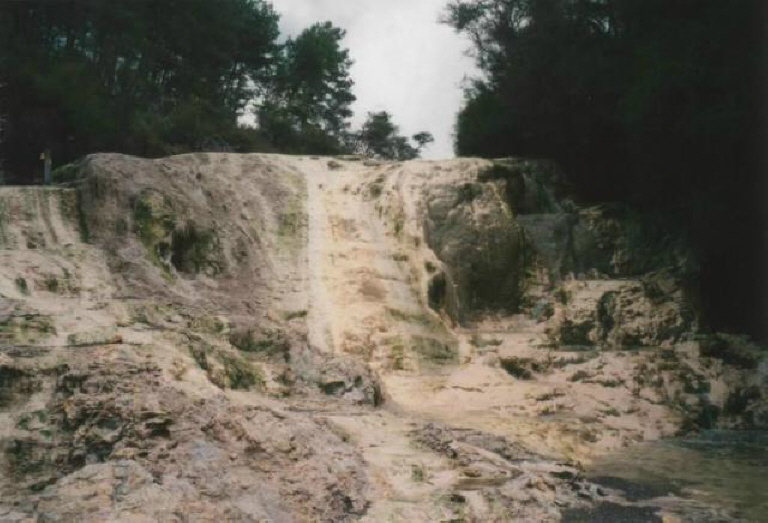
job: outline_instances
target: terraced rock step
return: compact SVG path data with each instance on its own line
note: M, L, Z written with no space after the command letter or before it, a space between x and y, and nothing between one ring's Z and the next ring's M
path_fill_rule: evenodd
M155 160L99 154L85 160L77 189L0 187L0 521L177 521L189 516L223 521L555 521L592 514L676 515L675 503L648 506L582 478L582 466L606 452L710 425L759 428L768 425L765 353L741 337L701 334L696 309L686 285L696 266L683 242L664 239L670 250L658 254L654 238L642 238L628 218L604 208L581 208L550 189L552 165L514 160L495 162L467 159L397 163L350 159L269 155L194 154Z

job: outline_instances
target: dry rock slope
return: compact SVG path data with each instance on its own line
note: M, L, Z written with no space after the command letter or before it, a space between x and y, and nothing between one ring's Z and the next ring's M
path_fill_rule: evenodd
M72 188L0 187L0 521L560 521L571 512L603 506L650 520L677 509L636 506L616 492L588 483L580 469L594 456L635 443L710 426L758 428L767 426L765 353L744 338L704 333L698 322L695 293L696 260L679 238L629 210L613 206L581 208L568 197L555 167L547 162L473 160L382 162L355 157L325 158L270 155L196 154L153 160L106 154L90 156L79 165L80 176Z

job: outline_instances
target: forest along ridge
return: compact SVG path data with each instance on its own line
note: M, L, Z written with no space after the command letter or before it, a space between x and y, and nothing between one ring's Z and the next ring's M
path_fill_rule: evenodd
M683 239L621 205L579 206L569 195L554 164L524 159L385 162L356 156L333 157L202 153L150 160L115 154L93 154L71 168L76 182L60 187L5 187L0 189L0 470L0 520L108 521L115 520L176 521L193 512L206 519L288 521L561 521L587 509L656 521L664 516L693 522L721 511L715 507L670 502L636 503L616 489L594 485L581 472L595 457L643 442L709 428L765 429L768 425L766 352L744 337L709 332L701 323L695 288L698 261Z

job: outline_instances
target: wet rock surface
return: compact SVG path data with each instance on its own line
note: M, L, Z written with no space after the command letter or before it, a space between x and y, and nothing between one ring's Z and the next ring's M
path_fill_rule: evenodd
M50 395L42 408L16 416L16 426L3 445L4 480L0 484L4 503L40 520L90 520L129 519L138 515L168 521L187 513L227 520L253 519L338 521L365 513L367 476L358 452L321 425L302 416L265 407L238 405L219 393L197 400L163 384L162 373L157 366L102 352L93 354L101 363L72 363L57 367L51 379Z
M688 284L697 270L689 251L675 235L623 208L582 208L569 200L554 166L548 162L461 160L401 163L262 155L195 154L156 160L97 154L83 162L79 189L3 188L0 192L0 521L439 521L653 521L682 514L663 494L617 479L590 481L583 470L593 458L642 442L712 427L761 429L768 425L768 366L763 349L738 336L707 333L700 324ZM696 506L691 513L708 518L708 508Z
M642 507L629 507L613 503L600 503L595 508L581 509L570 509L563 512L562 523L662 523L664 520L656 514L656 510L652 508Z

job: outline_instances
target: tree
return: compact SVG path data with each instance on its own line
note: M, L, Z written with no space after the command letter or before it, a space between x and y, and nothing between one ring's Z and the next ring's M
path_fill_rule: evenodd
M349 71L352 63L348 50L340 45L346 33L329 22L315 24L302 32L294 39L288 39L280 52L269 87L257 112L259 126L279 149L314 154L338 153L344 150L352 111L350 107L355 100L352 90L353 83Z
M355 148L358 152L378 158L397 160L407 160L418 158L422 149L435 140L429 132L422 132L415 134L412 138L416 146L411 145L407 138L399 135L399 128L392 121L391 115L385 111L369 112L367 118L360 131L355 134Z
M703 298L712 324L743 328L768 339L766 302L761 295L768 282L755 283L766 276L768 253L766 223L764 146L766 135L765 72L768 61L764 20L768 4L759 0L512 0L451 0L444 21L471 38L477 63L483 74L468 90L457 123L456 149L460 155L549 157L558 161L583 200L620 200L667 216L683 224L698 248L702 266Z
M31 172L41 150L50 146L57 161L69 161L88 152L109 150L146 155L160 155L194 149L210 137L237 133L237 116L262 84L272 67L278 33L277 17L268 2L261 0L168 0L164 2L79 0L0 2L0 82L7 82L10 132L6 146L9 168L17 172Z
M417 143L417 148L419 151L421 150L430 144L434 142L434 138L432 134L426 131L422 131L412 136L412 140Z

